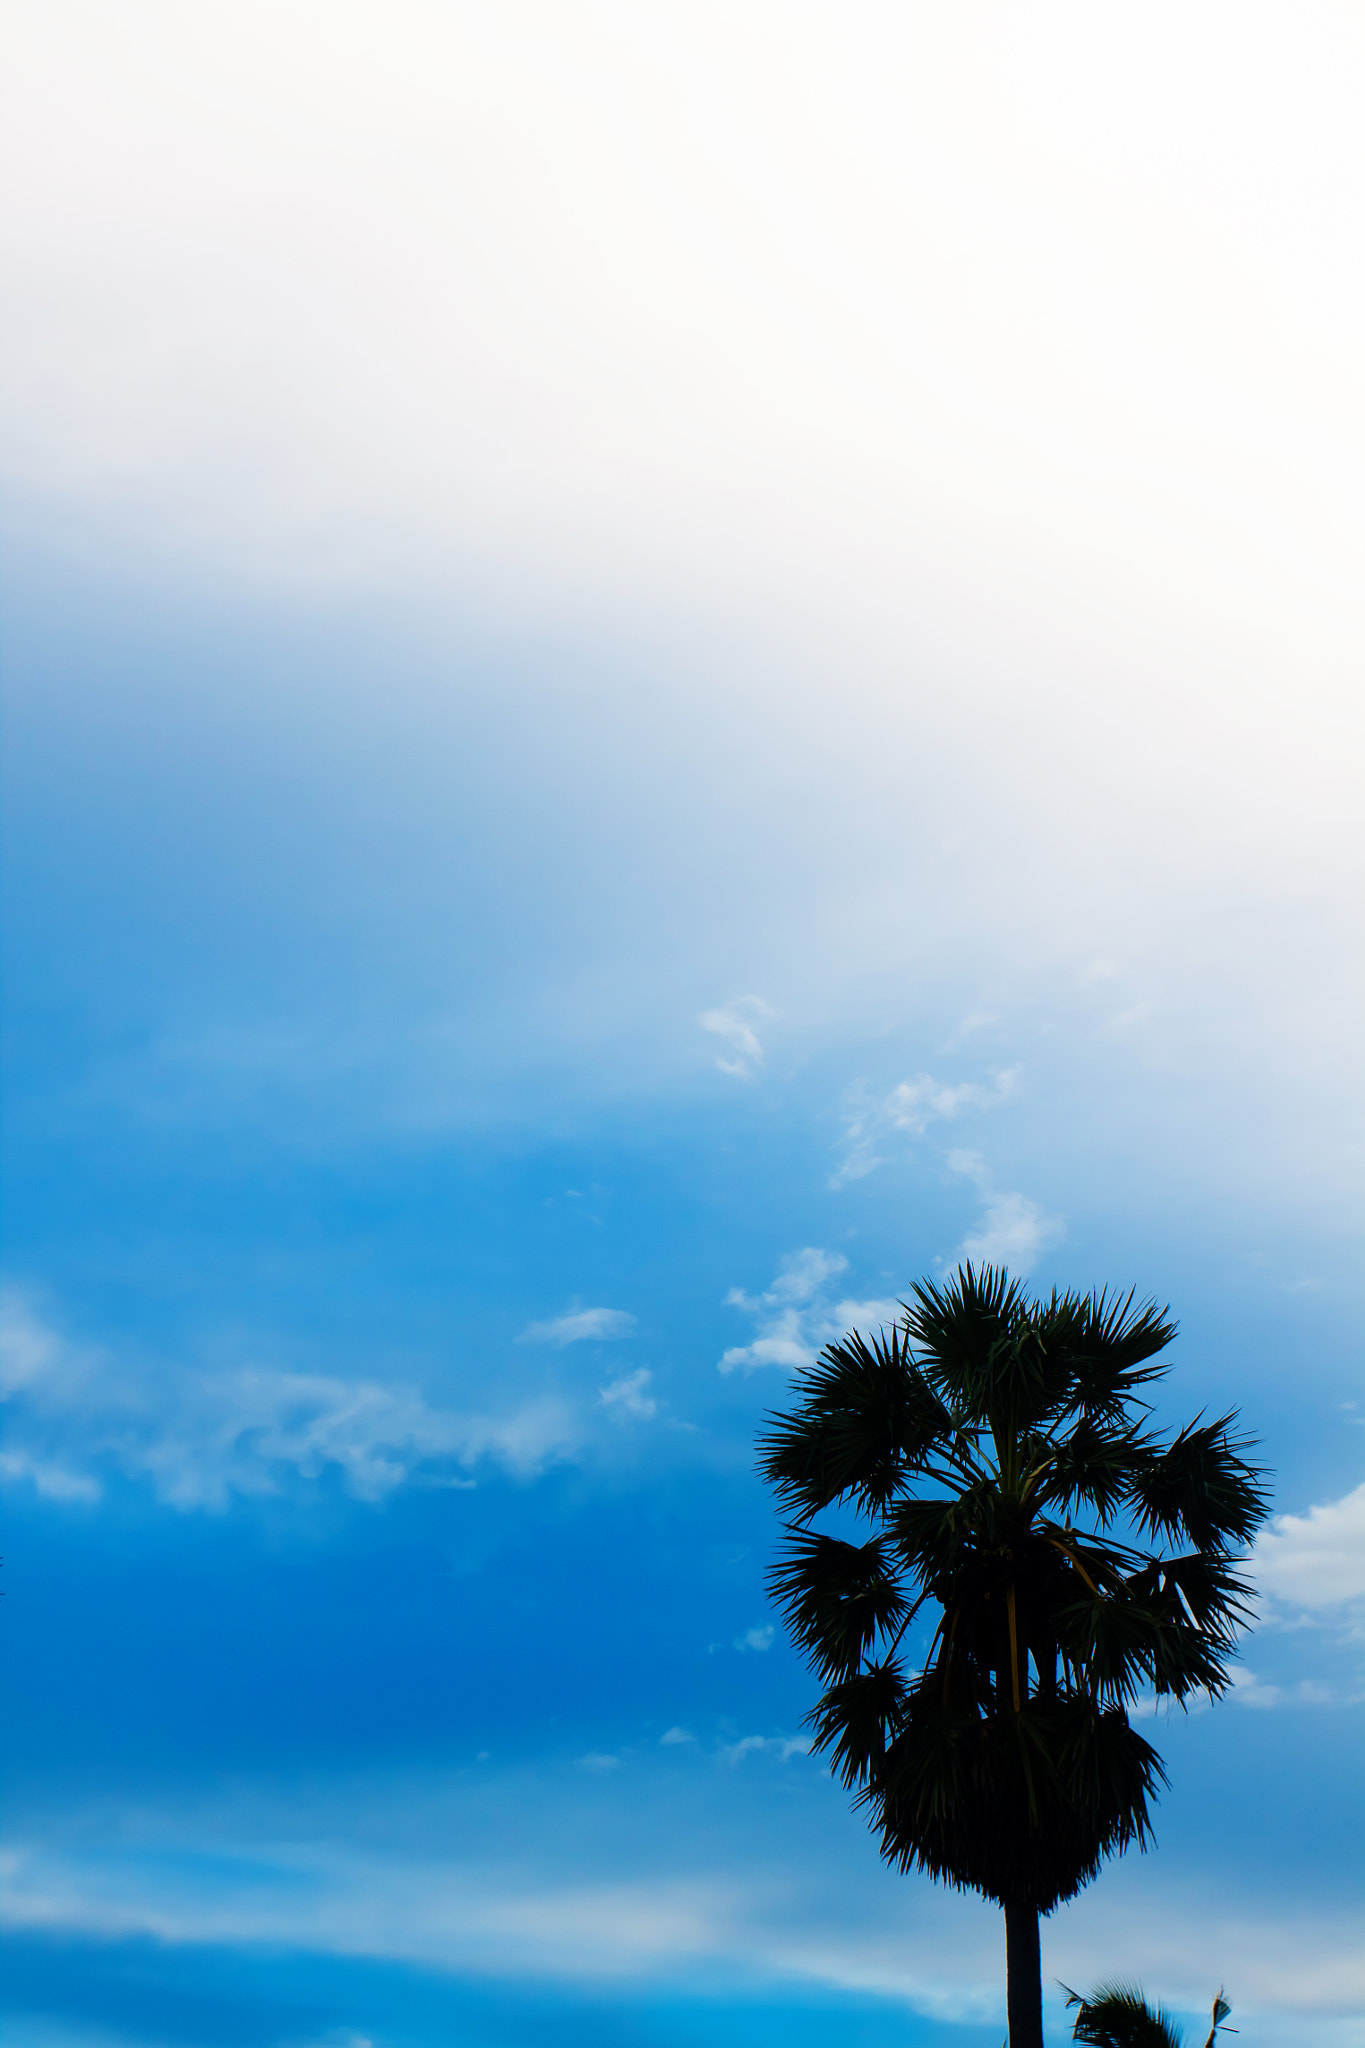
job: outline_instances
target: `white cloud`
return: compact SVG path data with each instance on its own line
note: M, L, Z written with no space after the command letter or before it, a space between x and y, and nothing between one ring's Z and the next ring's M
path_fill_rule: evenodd
M842 1141L846 1155L830 1183L833 1188L866 1176L886 1161L877 1148L889 1133L900 1133L921 1137L933 1121L953 1119L965 1110L987 1110L1009 1099L1017 1083L1019 1068L999 1070L990 1088L972 1082L944 1083L923 1072L899 1084L870 1108L859 1108L848 1122Z
M628 1312L601 1307L570 1311L557 1318L531 1323L518 1337L517 1342L546 1344L560 1349L585 1340L610 1341L627 1337L635 1327L635 1317Z
M750 1298L740 1289L732 1289L726 1298L727 1303L752 1311L789 1304L808 1303L829 1279L846 1270L849 1262L841 1253L830 1253L815 1247L807 1247L787 1255L770 1287L755 1300Z
M765 1052L754 1026L774 1013L758 996L745 996L723 1007L704 1012L699 1019L702 1029L719 1036L730 1048L729 1056L717 1054L715 1063L722 1071L737 1078L748 1079L764 1062Z
M766 1331L750 1345L727 1348L719 1362L719 1369L726 1374L740 1369L746 1372L762 1366L777 1366L798 1370L813 1363L817 1354L801 1335L801 1318L798 1311L792 1310L775 1319Z
M696 1737L688 1730L680 1726L674 1726L666 1730L660 1739L660 1746L671 1746L690 1745L695 1743Z
M546 1397L499 1416L434 1407L414 1386L245 1366L227 1370L164 1369L113 1361L102 1352L66 1344L21 1295L7 1289L0 1303L0 1378L11 1405L0 1480L29 1483L54 1500L96 1501L109 1471L150 1482L159 1498L180 1509L223 1508L231 1497L273 1494L332 1470L356 1498L375 1502L407 1483L468 1488L471 1473L486 1462L526 1479L577 1450L581 1432L563 1402Z
M764 1624L751 1627L739 1637L735 1639L734 1648L741 1652L767 1652L772 1646L775 1632L772 1624Z
M1241 1705L1256 1709L1268 1709L1282 1704L1287 1696L1286 1689L1278 1684L1263 1680L1254 1672L1244 1667L1234 1672L1230 1689L1232 1699Z
M810 1247L788 1254L770 1287L756 1298L735 1287L727 1294L725 1303L759 1319L759 1334L750 1345L727 1348L718 1365L724 1373L772 1365L798 1370L814 1363L822 1347L854 1327L869 1329L894 1321L901 1310L897 1301L884 1299L827 1301L826 1283L847 1269L848 1261L843 1255Z
M771 1287L755 1299L736 1287L726 1295L726 1303L760 1319L760 1334L750 1345L727 1348L719 1364L725 1373L770 1365L799 1369L814 1362L817 1352L810 1340L811 1311L825 1282L847 1268L848 1261L842 1255L808 1247L787 1255Z
M1067 1232L1064 1219L1047 1214L1041 1205L1019 1192L996 1190L991 1174L979 1152L956 1149L948 1154L949 1169L974 1181L983 1200L983 1211L959 1247L959 1256L977 1263L1004 1265L1015 1275L1023 1277L1031 1271L1042 1252L1061 1242Z
M1364 1483L1337 1501L1312 1506L1304 1517L1288 1514L1277 1517L1255 1542L1251 1568L1258 1587L1281 1603L1312 1610L1340 1607L1365 1600L1365 1487Z
M750 1754L773 1754L785 1763L793 1756L810 1754L811 1743L807 1738L766 1737L751 1734L723 1747L720 1753L724 1761L733 1766L743 1762Z
M652 1373L647 1368L641 1368L601 1387L599 1398L603 1405L621 1414L639 1419L649 1419L657 1413L657 1401L646 1393L652 1379Z

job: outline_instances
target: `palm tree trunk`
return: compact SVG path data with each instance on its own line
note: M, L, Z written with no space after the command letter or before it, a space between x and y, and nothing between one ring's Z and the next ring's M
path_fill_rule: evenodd
M1041 1966L1038 1911L1030 1902L1005 1902L1007 1977L1008 2048L1043 2048Z

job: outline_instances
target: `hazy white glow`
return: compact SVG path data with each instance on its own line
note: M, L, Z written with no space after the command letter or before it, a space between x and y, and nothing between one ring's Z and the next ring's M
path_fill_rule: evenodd
M1156 6L1137 15L1065 6L505 5L138 4L120 9L49 0L11 10L8 442L31 489L139 513L257 572L534 578L554 590L648 583L717 597L814 576L837 596L864 584L893 610L968 586L983 606L1009 605L1147 636L1156 624L1197 650L1211 627L1243 653L1312 624L1311 671L1359 649L1359 613L1342 614L1361 554L1364 315L1358 250L1365 204L1365 25L1347 8Z
M11 504L102 556L330 603L387 593L411 616L578 626L652 649L630 727L639 751L590 823L638 805L631 852L579 889L586 904L649 897L639 982L697 1015L734 1078L753 1078L787 1026L732 1000L745 987L798 1024L886 971L970 945L1072 979L1116 954L1114 1032L1182 1002L1230 1042L1261 1017L1287 1073L1340 1064L1343 954L1358 856L1359 680L1365 649L1365 277L1365 22L1349 7L821 4L354 4L21 0L11 11L5 397ZM675 782L694 792L682 830L727 875L669 927L647 848ZM555 988L556 1030L600 1042L600 977L594 959ZM594 699L592 764L622 750L627 723ZM771 848L769 901L751 847Z

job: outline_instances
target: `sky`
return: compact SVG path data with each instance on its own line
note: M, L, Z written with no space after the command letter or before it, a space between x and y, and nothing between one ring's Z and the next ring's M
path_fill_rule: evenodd
M1192 2025L1224 1983L1246 2046L1361 2048L1365 1473L1359 1341L1362 552L1365 548L1365 23L1350 5L679 4L7 0L3 95L4 1255L1 1307L6 2037L12 2048L819 2048L995 2048L1004 2026L998 1911L887 1870L803 1726L816 1690L764 1593L778 1525L752 1465L755 1432L826 1343L967 1258L1002 1261L1035 1286L1133 1286L1180 1320L1160 1420L1238 1406L1274 1475L1274 1517L1249 1562L1259 1612L1224 1702L1183 1716L1142 1709L1169 1771L1150 1853L1125 1857L1043 1925L1050 2038L1067 2037L1060 1986L1131 1974Z

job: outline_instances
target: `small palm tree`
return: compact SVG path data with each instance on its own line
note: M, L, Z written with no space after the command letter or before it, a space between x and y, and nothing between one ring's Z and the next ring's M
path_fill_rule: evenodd
M803 1375L795 1410L771 1417L760 1443L761 1468L789 1517L772 1591L825 1688L809 1718L817 1743L867 1811L886 1860L997 1900L1005 1911L1010 2048L1042 2048L1039 1918L1094 1877L1106 1855L1149 1839L1149 1801L1164 1778L1158 1755L1130 1724L1126 1710L1143 1684L1174 1699L1223 1691L1237 1627L1248 1612L1235 1558L1268 1512L1265 1490L1228 1415L1161 1438L1141 1392L1167 1368L1156 1360L1176 1333L1166 1311L1103 1294L1056 1293L1035 1302L1001 1269L965 1265L946 1285L919 1282L895 1327L869 1339L850 1332ZM857 1544L811 1525L827 1510L843 1508L872 1523L871 1539ZM927 1602L938 1610L931 1640L911 1659L912 1624Z
M1117 1983L1100 1985L1087 1999L1069 1990L1067 2004L1078 2008L1072 2039L1093 2048L1183 2048L1183 2037L1163 2009L1149 2007L1138 1986ZM1216 2035L1232 2010L1220 1986L1212 2006L1212 2025L1203 2048L1215 2048Z

